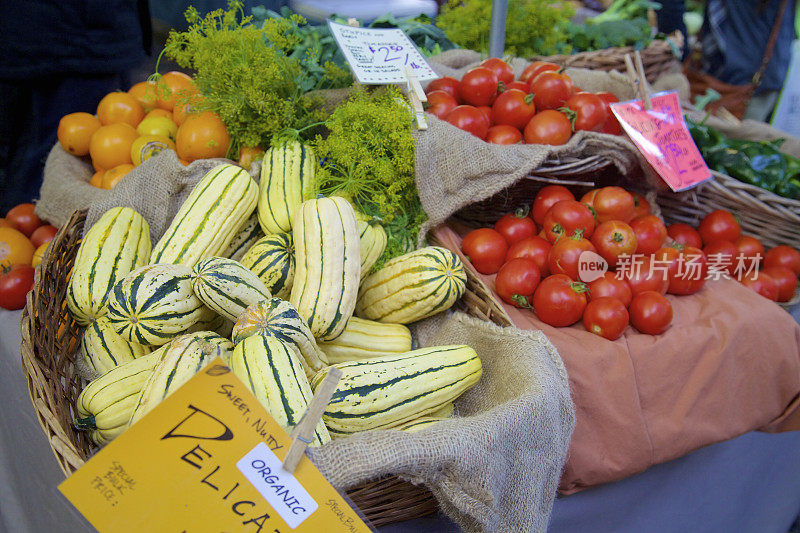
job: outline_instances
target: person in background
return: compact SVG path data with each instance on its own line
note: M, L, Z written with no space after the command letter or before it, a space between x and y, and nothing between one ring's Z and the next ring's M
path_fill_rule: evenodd
M686 0L658 0L662 7L656 11L657 25L659 32L669 35L675 31L680 31L683 36L683 55L682 59L688 55L689 47L689 37L684 19L684 15L686 12Z
M760 67L768 41L781 6L781 0L708 0L702 34L704 71L724 82L735 85L748 85ZM795 36L794 24L795 0L789 0L783 17L775 46L762 81L749 104L745 118L766 122L771 114L784 81L790 63L792 42Z
M142 62L150 50L150 18L147 0L41 0L3 1L0 11L0 31L3 41L0 57L0 216L19 203L29 202L38 197L46 155L55 143L59 120L65 114L82 111L94 113L101 98L114 90L126 89L131 85L126 73Z

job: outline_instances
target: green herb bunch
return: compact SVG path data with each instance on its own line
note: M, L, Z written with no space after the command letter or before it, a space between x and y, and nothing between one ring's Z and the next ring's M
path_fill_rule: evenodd
M232 139L231 154L236 154L241 146L269 146L274 135L288 128L300 129L324 118L324 112L318 109L320 101L304 93L306 76L297 59L288 57L287 52L298 43L293 28L305 22L301 16L265 21L261 27L252 23L251 17L244 16L240 2L231 1L227 10L215 10L203 17L191 6L185 14L190 27L184 32L171 31L163 52L183 68L196 70L194 80L203 98L201 108L216 112L225 124Z
M389 243L378 267L390 258L406 252L425 218L418 196L415 181L415 141L412 135L413 114L396 86L389 86L378 91L368 92L360 87L355 88L347 101L336 109L325 124L330 133L325 137L318 135L312 144L322 165L316 175L316 188L318 193L344 196L366 214L379 217L389 236Z
M549 55L563 51L563 44L567 39L566 27L574 13L574 8L569 4L551 0L509 0L508 4L505 35L506 53L521 57L530 57L534 55ZM462 47L486 53L488 49L492 4L492 0L449 0L437 18L436 23L452 41Z

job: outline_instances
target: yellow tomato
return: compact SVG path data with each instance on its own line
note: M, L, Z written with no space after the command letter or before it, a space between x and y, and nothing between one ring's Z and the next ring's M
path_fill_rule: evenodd
M156 135L142 135L134 142L131 148L131 157L134 165L138 166L141 163L167 149L176 150L175 144L168 138Z
M130 156L131 146L138 136L136 130L128 124L123 122L100 127L93 135L90 142L90 154L96 170L105 169L110 169L119 165L132 162Z
M126 175L135 167L131 164L121 164L106 171L103 176L102 183L102 188L107 189L111 189Z
M137 132L141 135L151 135L165 137L174 142L177 133L178 125L167 117L151 117L143 120L137 127Z
M167 110L172 111L179 96L186 96L198 93L197 89L192 78L184 73L176 71L171 71L161 76L157 83L158 89L158 107Z
M134 97L140 104L146 112L153 110L157 105L157 87L154 81L144 81L135 84L128 90L128 94Z
M35 249L29 239L21 232L15 229L8 227L0 227L0 271L4 267L9 267L17 264L30 265Z
M86 156L89 152L91 136L102 126L100 120L96 117L88 113L81 112L77 112L66 115L61 118L57 131L57 137L62 147L68 152L73 155L80 156Z
M44 253L51 242L47 242L39 246L35 251L32 258L31 262L31 266L35 267L41 263L43 258Z
M259 147L253 147L245 146L240 149L240 155L238 165L248 170L254 161L261 159L263 159L265 153L263 149Z
M103 170L97 170L99 171L95 172L91 179L90 178L89 184L93 186L98 188L102 188L102 182L103 174L106 172Z
M104 125L119 123L126 123L135 128L144 117L144 109L137 99L125 92L113 92L105 96L98 105L97 111L97 115L101 123Z
M179 128L176 138L177 151L179 158L190 162L199 159L217 158L225 157L230 143L230 137L222 120L213 112L208 111L189 115Z
M146 114L143 120L155 117L163 117L173 121L173 113L167 110L159 108L155 108Z

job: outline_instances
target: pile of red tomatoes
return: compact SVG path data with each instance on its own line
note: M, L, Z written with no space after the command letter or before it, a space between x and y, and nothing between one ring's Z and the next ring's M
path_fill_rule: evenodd
M500 58L490 58L464 74L461 80L446 76L432 81L427 88L428 112L488 142L498 144L515 144L521 142L532 144L561 145L566 143L574 132L584 130L621 135L621 127L608 105L619 100L611 93L594 94L581 91L570 78L561 72L561 67L552 63L537 61L530 64L516 81L511 67Z
M685 224L674 224L668 227L655 215L645 197L618 187L606 187L590 191L577 200L569 189L558 185L549 185L539 191L532 205L501 217L493 227L474 230L465 236L461 248L476 270L483 274L497 274L494 287L501 299L511 305L532 310L540 320L552 326L565 327L582 320L587 330L611 340L618 339L630 324L644 334L658 335L667 330L673 319L673 309L665 294L689 295L702 289L707 280L734 277L763 296L776 301L788 301L795 294L800 274L800 253L787 246L778 246L765 253L763 245L753 237L743 235L734 217L728 211L714 211L704 218L697 229Z

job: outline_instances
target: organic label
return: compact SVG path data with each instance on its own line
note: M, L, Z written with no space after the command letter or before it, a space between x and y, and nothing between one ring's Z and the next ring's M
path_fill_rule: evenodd
M628 135L647 160L673 191L683 191L711 178L711 173L702 157L685 124L677 93L673 91L651 96L651 109L644 110L641 101L633 101L611 104L611 109Z

